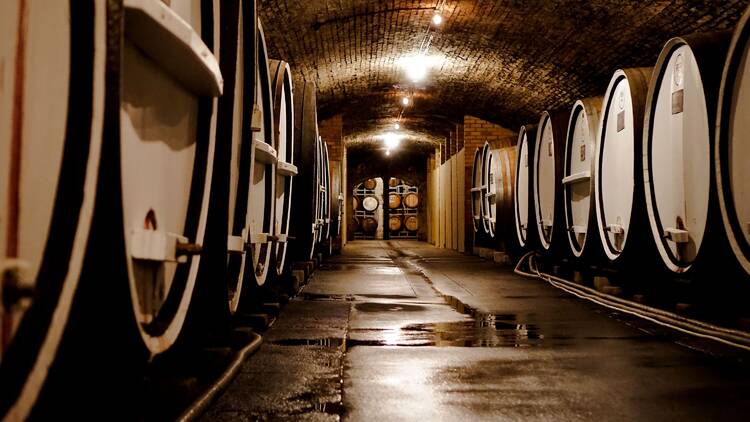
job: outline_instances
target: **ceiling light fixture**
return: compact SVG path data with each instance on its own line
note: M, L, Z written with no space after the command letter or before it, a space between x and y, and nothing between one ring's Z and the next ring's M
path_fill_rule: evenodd
M432 23L437 26L441 25L443 19L439 12L437 12L433 15L432 19Z
M395 123L394 127L395 127L396 130L400 129L400 125L399 123Z
M402 105L407 106L409 105L410 101L409 97L403 97L401 101Z

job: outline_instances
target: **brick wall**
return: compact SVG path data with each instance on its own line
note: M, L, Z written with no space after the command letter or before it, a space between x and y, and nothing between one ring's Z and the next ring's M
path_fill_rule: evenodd
M342 114L338 114L330 118L322 121L320 121L318 127L320 136L328 144L329 154L329 159L332 161L342 161L344 153L343 142L343 121Z

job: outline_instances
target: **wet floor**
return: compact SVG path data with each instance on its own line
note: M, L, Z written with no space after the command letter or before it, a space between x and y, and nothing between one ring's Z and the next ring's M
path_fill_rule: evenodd
M349 243L342 256L332 258L317 271L302 293L285 307L277 323L266 333L263 348L245 363L240 375L205 415L203 420L338 420L547 420L745 420L750 408L750 372L745 355L711 347L584 302L539 281L518 277L505 267L417 242L359 242Z

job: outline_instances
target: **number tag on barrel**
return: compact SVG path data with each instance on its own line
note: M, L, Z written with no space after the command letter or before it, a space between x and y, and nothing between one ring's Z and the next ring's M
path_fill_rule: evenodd
M620 111L617 115L617 131L618 133L625 129L625 113L624 111Z
M684 104L684 89L679 90L672 93L671 102L671 111L672 115L679 114L683 112Z
M584 144L583 143L580 147L580 161L583 162L585 161L586 157L586 145Z

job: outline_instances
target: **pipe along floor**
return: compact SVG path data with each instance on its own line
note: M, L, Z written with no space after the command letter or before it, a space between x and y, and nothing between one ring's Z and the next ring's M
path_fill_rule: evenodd
M202 420L233 421L265 419L312 420L583 420L745 420L750 411L750 365L746 364L748 354L702 342L647 322L602 308L563 292L539 280L520 277L509 268L419 242L356 241L348 244L341 256L333 257L320 267L299 296L288 303L275 325L265 335L261 350L247 361L231 385L203 416Z

